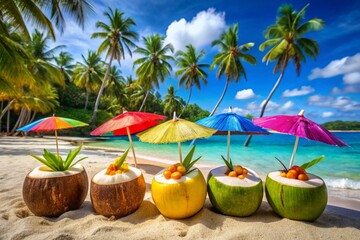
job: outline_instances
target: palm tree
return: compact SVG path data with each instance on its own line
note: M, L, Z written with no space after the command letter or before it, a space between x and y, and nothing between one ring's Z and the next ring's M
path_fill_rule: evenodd
M175 53L176 58L176 62L179 69L175 74L176 77L181 76L179 83L179 87L185 84L185 90L191 89L186 103L182 111L183 113L190 100L192 92L192 87L195 85L200 91L200 80L207 86L207 79L208 75L203 68L209 67L209 64L203 63L199 63L199 60L203 58L205 54L205 50L201 50L199 54L196 53L196 50L191 44L186 46L187 51L179 51ZM179 117L182 115L180 113Z
M93 12L93 7L87 0L67 1L39 0L28 0L24 1L14 0L1 0L0 3L0 60L0 69L7 69L1 72L3 76L5 75L8 81L17 81L21 78L30 79L30 75L24 67L24 63L23 60L29 58L28 53L22 48L24 47L12 38L11 33L17 32L23 38L27 40L32 39L27 26L38 27L47 31L51 38L55 40L55 31L51 22L45 12L50 11L50 19L53 20L60 30L60 32L63 32L65 25L63 14L65 11L68 16L75 18L79 24L83 27L87 13ZM8 26L10 22L12 30L8 31ZM10 62L13 64L8 64Z
M164 97L164 104L165 102L164 110L164 114L167 114L171 117L174 112L178 112L181 110L182 106L181 101L181 97L176 95L176 91L174 90L174 86L170 85L168 88L168 92Z
M154 34L147 37L143 37L144 47L138 47L134 52L144 56L134 61L134 67L139 64L139 66L136 70L136 74L138 78L140 84L147 92L143 100L143 102L139 110L140 112L143 108L149 93L153 89L153 85L159 89L159 81L164 82L165 78L169 76L171 71L172 71L172 67L168 61L170 60L174 60L174 57L166 54L170 51L172 54L174 51L172 44L166 44L164 47L164 37L162 37L158 34Z
M61 51L58 57L55 57L53 58L56 64L60 69L63 75L65 82L69 81L71 77L73 68L76 66L72 64L73 58L68 52L65 52Z
M73 81L75 85L86 90L86 97L84 109L87 109L88 101L90 92L94 92L98 90L99 86L102 84L101 79L103 75L104 69L103 63L100 58L98 54L93 51L88 51L87 59L82 54L83 63L77 62L74 72L73 77Z
M30 35L27 28L26 23L30 23L42 29L47 30L53 39L55 39L55 32L52 24L50 20L54 21L57 28L63 33L65 28L65 23L64 12L70 17L75 18L76 22L84 28L85 19L87 14L95 10L88 0L66 1L42 0L28 0L24 1L14 0L2 0L0 3L0 16L8 21L13 23L15 28L20 30L25 38L30 39Z
M224 89L220 98L216 104L210 115L211 116L214 114L220 104L226 93L229 83L234 81L238 83L242 75L246 80L246 75L245 70L240 60L244 60L244 61L252 64L256 64L256 59L251 55L244 53L249 50L255 44L250 42L243 45L238 46L238 24L236 24L232 27L229 27L228 30L221 34L220 38L212 42L212 46L218 45L221 52L215 55L213 62L210 69L214 69L217 65L218 67L216 75L219 80L223 74L226 76L226 83Z
M128 18L124 19L124 13L117 10L113 11L110 7L104 14L108 19L110 23L108 26L105 22L98 21L95 26L103 31L93 33L91 38L103 38L104 40L99 47L98 54L100 54L106 50L106 58L110 57L107 70L106 71L103 82L101 86L96 100L93 114L91 122L95 124L96 114L102 93L106 85L106 81L109 75L113 59L116 59L120 65L120 58L125 59L125 48L131 57L132 53L129 47L134 47L136 46L133 41L138 39L138 34L130 29L136 25L132 18Z
M107 83L105 89L104 94L108 96L111 96L116 98L117 102L123 106L125 106L127 98L127 96L125 92L126 88L125 79L121 74L121 70L116 67L117 66L112 66L109 75Z
M263 105L260 113L260 117L263 116L267 105L283 78L284 74L289 62L293 59L297 75L300 76L301 62L305 62L305 56L307 55L315 59L319 52L319 47L316 40L302 37L305 34L312 31L321 30L325 24L323 20L316 18L303 22L308 4L299 12L293 9L291 4L283 4L278 10L279 16L278 16L275 24L269 26L265 31L265 38L268 39L259 46L260 51L263 51L270 46L271 48L265 55L262 60L268 62L277 61L273 71L275 73L281 71L279 78L273 87ZM251 134L243 145L248 146L251 140Z

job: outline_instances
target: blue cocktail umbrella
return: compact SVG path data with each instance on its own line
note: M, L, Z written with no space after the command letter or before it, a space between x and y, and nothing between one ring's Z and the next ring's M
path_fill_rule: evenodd
M218 130L217 134L221 134L225 135L226 134L228 135L227 146L227 159L229 162L230 154L230 133L235 134L269 134L269 132L261 127L254 125L251 120L245 117L239 115L233 112L230 106L229 112L207 117L197 121L198 124Z

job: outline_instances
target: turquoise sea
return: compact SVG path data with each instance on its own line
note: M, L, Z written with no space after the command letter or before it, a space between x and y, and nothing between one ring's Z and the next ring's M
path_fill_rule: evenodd
M349 147L339 147L300 138L294 165L301 165L323 155L326 157L320 163L308 169L308 171L323 178L329 187L351 189L360 189L360 132L335 132L334 134L351 146ZM283 161L288 167L292 152L295 140L295 136L280 134L271 134L262 136L254 136L249 147L244 147L243 144L247 136L243 135L231 135L231 144L230 155L234 164L239 164L250 168L254 170L259 174L265 176L269 171L283 169L275 158L276 157ZM209 162L222 164L221 155L226 157L227 147L227 136L215 135L205 139L196 139L196 149L194 157L202 156L200 162ZM158 145L140 142L136 136L133 136L134 147L137 154L152 157L171 160L179 158L177 144L162 144ZM107 147L125 149L130 145L128 139L125 135L124 137L110 137L103 141L92 142L89 145L101 147ZM181 145L184 157L191 148L190 142L183 142Z

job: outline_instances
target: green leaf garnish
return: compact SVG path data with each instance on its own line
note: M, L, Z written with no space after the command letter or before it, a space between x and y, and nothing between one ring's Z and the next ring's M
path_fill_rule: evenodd
M122 156L115 159L114 164L117 168L121 168L122 165L125 161L127 156L130 149L130 146L123 154Z
M70 151L67 156L65 160L63 160L61 156L58 156L44 149L43 158L40 157L35 155L31 154L30 155L54 171L65 171L72 167L79 162L87 158L88 157L84 157L78 160L74 163L73 162L75 158L80 151L82 147L82 145L81 145L73 151Z
M192 160L194 153L196 145L194 145L184 159L183 164L183 165L186 169L186 173L184 174L187 174L191 172L192 171L194 170L190 170L193 166L201 157L201 156L194 160Z
M301 166L302 168L307 169L316 164L325 158L325 156L324 155L320 156L320 157L313 160L302 165Z
M233 166L231 158L230 157L229 161L226 159L225 158L222 154L221 156L229 171L233 171Z

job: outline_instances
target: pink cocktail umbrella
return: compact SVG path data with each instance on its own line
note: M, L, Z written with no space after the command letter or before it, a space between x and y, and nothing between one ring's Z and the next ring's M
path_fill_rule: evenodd
M90 133L91 135L98 136L103 135L108 133L110 135L115 136L128 135L128 137L132 150L135 163L135 166L137 166L137 162L135 152L132 141L131 135L142 131L156 125L160 123L159 121L164 120L166 116L144 112L132 112L124 111L123 113L115 117L104 123Z
M254 118L253 120L254 124L265 128L274 130L279 132L296 136L295 144L290 162L289 168L292 167L296 152L298 144L299 138L300 137L321 142L331 145L335 145L340 147L349 145L344 142L326 129L314 122L305 117L304 116L304 110L301 110L298 115L282 115L270 116L259 118Z

